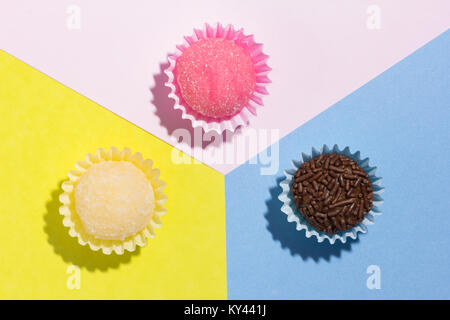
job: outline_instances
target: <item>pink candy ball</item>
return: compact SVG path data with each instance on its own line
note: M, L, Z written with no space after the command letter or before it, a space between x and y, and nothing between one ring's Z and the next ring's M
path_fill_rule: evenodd
M217 118L232 116L240 112L247 103L254 91L256 80L254 66L250 56L244 49L231 40L216 38L218 39L203 39L194 43L185 50L177 60L176 65L176 71L177 81L183 98L190 107L201 114L208 117Z

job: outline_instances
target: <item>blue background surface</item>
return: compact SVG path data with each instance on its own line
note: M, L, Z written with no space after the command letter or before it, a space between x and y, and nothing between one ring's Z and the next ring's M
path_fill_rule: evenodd
M450 203L449 172L450 154L449 140L450 130L450 31L447 31L373 80L279 141L280 167L276 175L261 176L259 165L245 163L225 177L226 199L228 299L408 299L450 299ZM377 175L383 178L382 185L386 188L382 196L385 202L379 207L384 214L375 217L375 224L368 227L368 233L359 235L358 240L332 246L327 243L318 244L314 238L307 239L302 231L296 231L294 223L288 223L285 214L280 211L281 203L277 198L281 190L279 183L284 177L283 169L291 168L291 159L300 159L300 152L311 153L311 147L319 148L324 144L331 146L337 143L340 147L349 146L352 152L360 149L362 158L370 157L370 165L378 167ZM369 290L365 284L369 275L365 272L369 265L378 265L381 269L381 290Z

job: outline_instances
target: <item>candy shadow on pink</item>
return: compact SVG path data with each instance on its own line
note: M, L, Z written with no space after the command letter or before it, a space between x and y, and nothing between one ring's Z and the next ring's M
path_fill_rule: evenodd
M223 143L227 141L225 132L221 134L221 139L219 141L215 141L216 136L215 135L211 141L194 141L194 129L190 120L182 118L182 111L174 108L175 101L168 96L172 90L164 84L168 81L168 77L164 71L169 67L169 63L161 63L159 67L160 68L159 73L153 76L155 85L150 90L153 99L150 101L156 108L155 114L160 118L160 125L166 128L168 134L173 135L175 130L179 129L183 129L190 133L191 142L183 141L178 141L179 143L183 143L192 148L197 147L206 148L211 144L212 147L220 147ZM205 133L202 128L202 138ZM232 136L229 133L228 136Z
M276 185L270 189L271 198L266 201L267 211L264 216L268 222L267 229L272 235L273 240L280 242L282 249L288 248L292 256L299 256L305 261L310 258L316 262L322 259L326 261L330 261L331 256L340 257L343 251L351 251L351 246L359 242L359 239L348 241L344 244L339 241L332 245L326 240L319 244L315 238L306 238L304 230L300 231L296 231L296 224L293 222L287 222L287 216L281 210L282 202L277 198L282 191L279 184L285 177L278 177L276 180Z
M110 255L106 255L98 251L93 251L87 246L81 246L78 242L77 238L74 238L69 235L69 229L62 224L63 216L58 212L61 205L59 201L59 196L61 193L61 185L63 181L59 181L58 188L51 193L51 200L46 203L46 212L44 216L44 230L48 236L48 242L53 248L55 253L61 256L65 262L92 271L98 270L102 271L106 271L111 268L116 269L122 264L129 263L132 257L140 254L140 246L133 252L126 251L123 255L118 255L114 253Z

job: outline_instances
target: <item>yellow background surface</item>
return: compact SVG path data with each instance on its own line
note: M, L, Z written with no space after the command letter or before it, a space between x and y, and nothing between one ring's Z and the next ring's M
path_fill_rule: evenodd
M123 299L226 299L225 207L224 198L224 177L204 164L176 165L171 161L172 147L0 50L0 299L88 299L92 298ZM60 185L76 162L83 159L86 153L94 153L98 147L107 148L111 146L128 147L154 160L154 166L161 170L161 178L167 185L163 192L168 196L162 228L156 229L156 238L148 240L147 246L121 256L107 256L79 245L76 239L70 237L58 212ZM70 265L80 266L80 289L70 289L74 275Z

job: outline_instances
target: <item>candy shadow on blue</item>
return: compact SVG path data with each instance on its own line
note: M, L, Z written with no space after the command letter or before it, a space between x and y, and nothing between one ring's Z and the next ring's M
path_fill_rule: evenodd
M276 185L270 189L271 198L266 201L267 211L264 216L268 222L267 229L272 235L273 240L280 242L282 248L288 248L292 256L299 256L305 261L310 258L317 262L322 259L326 261L330 261L331 256L340 257L342 251L351 251L351 246L359 242L359 238L348 241L344 244L338 241L332 246L326 239L323 243L318 243L315 237L307 238L304 230L300 231L296 231L296 224L293 222L288 222L287 217L281 210L282 202L277 198L282 191L279 185L284 178L279 176L276 180Z

